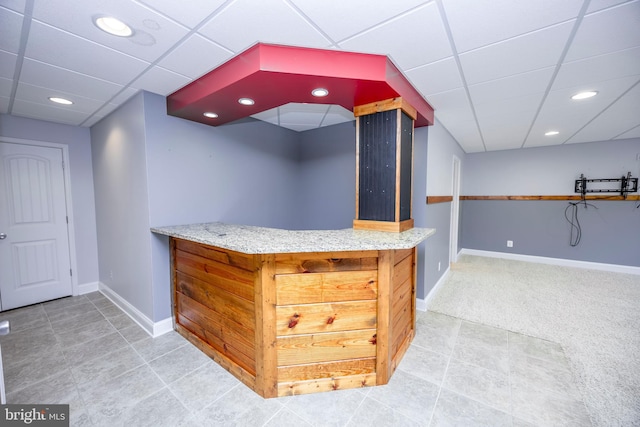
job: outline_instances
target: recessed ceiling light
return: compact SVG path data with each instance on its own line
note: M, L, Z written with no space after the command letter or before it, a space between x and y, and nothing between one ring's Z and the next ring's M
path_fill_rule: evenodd
M207 112L203 113L203 115L208 118L217 118L218 116L218 114L213 112Z
M583 91L585 92L580 92L572 96L571 99L576 100L580 100L590 98L596 95L597 95L598 92L596 91Z
M549 131L544 134L546 136L554 136L559 134L559 131Z
M240 104L248 106L256 104L255 103L255 101L253 99L249 98L242 98L238 99L238 101Z
M70 100L64 98L58 97L49 97L48 99L52 102L65 105L70 105L74 103Z
M312 95L316 97L323 97L328 95L329 93L329 91L327 89L323 88L317 88L312 90Z
M94 18L94 22L97 27L106 32L113 35L121 37L128 37L133 34L133 30L125 23L114 17L108 16L98 16Z

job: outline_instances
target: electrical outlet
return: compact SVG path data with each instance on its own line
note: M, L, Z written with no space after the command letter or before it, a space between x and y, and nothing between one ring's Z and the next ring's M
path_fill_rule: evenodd
M109 272L109 276L110 280L113 280L113 272L111 269Z
M511 240L507 240L507 247L511 247L509 248L513 247L513 241Z
M441 262L438 262L438 271L442 270L441 269Z

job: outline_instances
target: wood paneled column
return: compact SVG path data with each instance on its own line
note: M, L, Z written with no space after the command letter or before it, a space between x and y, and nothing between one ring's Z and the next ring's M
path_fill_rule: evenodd
M356 217L353 223L353 228L393 232L401 232L414 227L412 216L413 132L418 111L401 98L386 100L354 107L354 115L356 119Z

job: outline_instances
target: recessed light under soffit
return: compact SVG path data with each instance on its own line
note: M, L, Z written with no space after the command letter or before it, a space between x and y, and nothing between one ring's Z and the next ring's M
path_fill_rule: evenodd
M239 101L238 102L243 105L250 106L255 104L255 102L253 99L249 98L241 98L237 100Z
M213 112L206 112L202 114L208 118L218 118L218 114Z
M329 91L327 89L323 88L316 88L311 91L311 94L316 97L324 97L328 95L329 93Z

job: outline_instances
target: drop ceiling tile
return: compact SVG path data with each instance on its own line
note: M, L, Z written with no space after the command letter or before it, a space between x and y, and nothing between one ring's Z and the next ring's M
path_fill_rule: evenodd
M435 110L435 114L442 122L451 120L454 124L456 120L463 121L474 121L475 119L466 93L464 89L456 89L453 90L432 95L429 98L429 102Z
M122 53L33 20L25 54L26 57L115 83L123 85L127 84L142 72L149 64L143 61ZM65 49L59 49L59 46L65 46Z
M0 96L9 98L10 97L13 86L13 80L11 79L4 78L0 77Z
M356 34L418 6L426 2L423 0L409 0L386 2L383 7L372 7L372 0L326 0L322 1L292 0L291 2L298 8L336 42L340 41Z
M251 117L276 125L279 125L279 108L274 108L269 110L268 110L252 115Z
M416 89L426 97L430 95L448 91L462 87L463 83L455 60L452 56L426 65L411 69L405 73Z
M191 79L158 66L155 66L148 70L140 77L131 84L132 88L143 90L165 96L170 94L189 83Z
M437 6L435 2L426 5L410 13L386 22L381 25L338 44L345 50L390 55L395 63L402 69L409 69L434 62L453 55L448 38L438 12ZM398 42L407 40L415 42Z
M528 147L532 146L553 145L552 141L562 140L564 142L586 125L637 82L636 78L626 78L603 82L597 89L601 91L596 97L580 101L573 101L569 97L578 91L570 88L550 92L533 126L525 144ZM560 134L553 138L545 137L544 133L549 130L558 130Z
M23 19L23 15L10 10L0 7L0 49L12 53L19 53L21 32Z
M450 125L440 120L443 125L450 133L466 153L482 152L486 151L481 137L475 121L453 121Z
M8 110L10 98L6 97L0 96L0 113L3 114L7 114L8 112Z
M612 53L564 63L560 69L554 81L553 90L578 86L588 86L597 82L635 75L640 75L640 47L637 47Z
M343 123L356 120L352 111L348 110L341 106L331 105L320 126L329 126L341 123Z
M460 55L462 69L467 83L471 85L522 73L555 66L558 62L574 23L570 22L514 38Z
M61 97L73 101L73 105L65 106L59 106L58 108L87 113L91 113L100 108L104 101L97 100L88 98L58 90L54 90L47 87L41 87L23 83L19 83L16 92L15 99L36 104L40 103L45 104L51 104L48 97Z
M187 34L188 29L141 5L128 0L84 0L79 2L75 2L72 7L62 7L55 1L36 1L33 13L34 18L50 25L97 43L146 61L152 62ZM135 31L131 37L119 37L110 35L98 29L92 22L95 15L107 15L119 17L129 25Z
M469 86L469 93L474 104L480 104L489 103L497 100L522 97L534 94L538 94L542 95L547 89L555 67L548 67L533 71L514 75Z
M479 119L480 127L487 151L510 149L517 149L521 147L526 137L534 116L534 112L527 114L515 111L500 115L490 116L486 118Z
M329 105L319 104L308 104L290 103L279 107L280 121L281 126L296 124L302 124L306 126L319 127L323 119L329 108Z
M622 134L615 138L616 140L625 139L636 138L640 138L640 125Z
M555 0L522 1L504 0L442 0L448 22L452 32L457 51L461 53L507 39L531 32L576 18L584 0L564 0L559 2Z
M119 93L115 95L115 97L110 100L110 104L111 103L115 105L119 105L124 104L127 100L135 95L139 92L137 89L130 87L124 87Z
M330 41L326 38L311 25L296 11L282 0L262 0L257 2L253 0L236 0L199 29L200 33L235 52L239 52L259 41L270 43L292 44L294 40L296 45L311 47L326 47L330 45Z
M49 121L54 121L58 123L68 124L77 126L87 118L90 114L69 109L64 109L38 103L34 103L22 100L16 99L13 105L12 114L14 115L37 119Z
M90 127L94 125L104 118L103 116L93 115L81 123L81 126L86 127Z
M603 141L611 139L630 129L640 125L640 84L639 83L611 106L604 111L600 115L590 122L576 134L569 139L566 143L599 141Z
M158 63L162 67L182 75L195 79L200 77L218 66L231 57L233 53L211 42L198 34L194 34L184 41Z
M604 9L608 8L624 3L631 1L629 0L591 0L587 10L587 14L595 12Z
M9 78L13 78L16 63L17 59L17 55L12 53L0 50L0 77Z
M282 124L279 126L298 132L303 132L309 130L315 129L318 127L317 126L305 124L299 124L293 123L295 124Z
M94 113L91 117L96 116L106 117L108 115L112 112L116 110L121 104L112 103L108 103L104 105Z
M194 28L226 2L223 0L192 0L186 1L164 0L137 0L137 2L145 5L164 15L169 17L190 28Z
M79 95L88 98L106 101L122 89L122 85L120 85L52 65L26 58L23 62L20 77L20 82L38 86L47 87L53 90L62 91L69 94Z
M640 24L640 1L635 1L585 16L574 38L566 57L566 61L572 61L624 49L640 46L640 33L638 29Z
M26 0L2 0L2 3L1 7L7 8L15 11L20 13L24 13L26 4Z
M544 93L512 98L497 98L490 102L479 104L474 104L477 119L482 125L484 121L503 123L509 120L523 120L530 125L541 103Z

